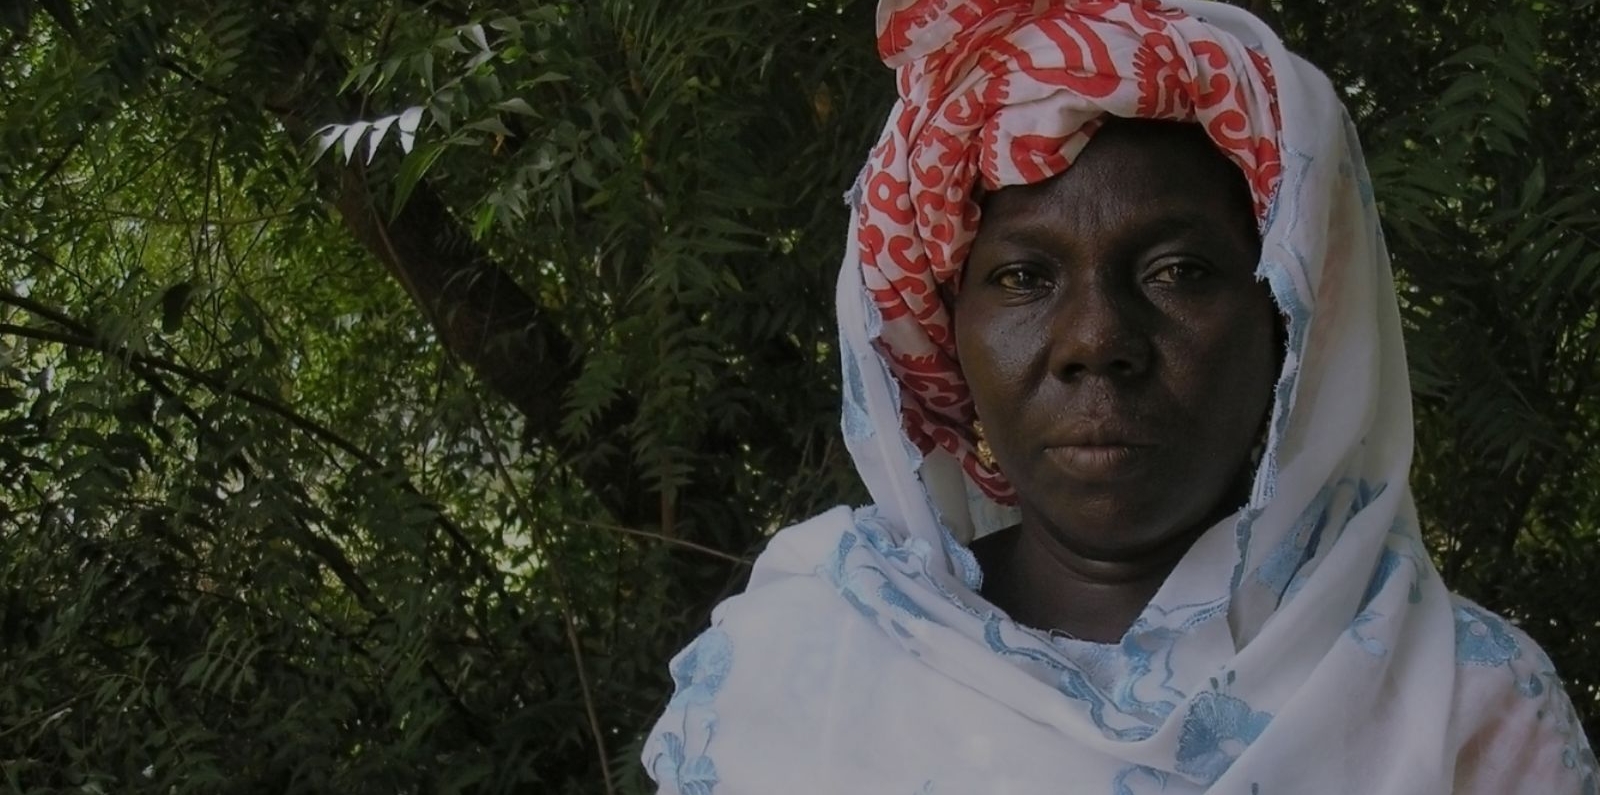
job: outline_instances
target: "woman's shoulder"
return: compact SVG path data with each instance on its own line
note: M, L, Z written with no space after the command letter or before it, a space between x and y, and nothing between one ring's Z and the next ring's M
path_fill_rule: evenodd
M749 588L755 588L774 578L813 573L818 562L826 557L837 543L841 535L855 526L857 512L861 510L839 505L798 523L783 528L774 534L754 563Z
M1455 623L1455 648L1458 667L1469 669L1525 668L1529 663L1554 670L1543 651L1529 635L1514 623L1461 595L1451 593L1451 605Z
M1595 793L1600 786L1595 759L1573 705L1548 655L1523 629L1465 597L1451 596L1455 630L1456 689L1453 739L1457 747L1456 792L1471 795L1506 792Z

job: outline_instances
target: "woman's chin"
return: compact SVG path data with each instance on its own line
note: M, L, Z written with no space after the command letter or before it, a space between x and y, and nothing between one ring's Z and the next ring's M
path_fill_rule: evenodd
M1118 473L1119 477L1058 482L1058 487L1039 490L1048 496L1041 500L1023 500L1023 525L1035 524L1079 557L1105 561L1121 561L1182 554L1201 533L1227 512L1193 505L1185 493L1157 487L1156 479Z

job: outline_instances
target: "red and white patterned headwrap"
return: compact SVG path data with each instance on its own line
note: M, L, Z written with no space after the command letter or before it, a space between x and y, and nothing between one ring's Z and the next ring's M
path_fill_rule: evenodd
M858 235L864 283L884 321L877 343L900 387L907 437L926 454L937 448L951 453L988 496L1004 504L1015 501L1010 483L976 456L972 402L958 363L949 305L980 220L974 191L1041 182L1066 170L1106 115L1197 122L1247 177L1259 221L1263 218L1280 176L1276 91L1266 58L1205 21L1153 0L880 0L877 22L879 54L896 71L899 99L862 176Z

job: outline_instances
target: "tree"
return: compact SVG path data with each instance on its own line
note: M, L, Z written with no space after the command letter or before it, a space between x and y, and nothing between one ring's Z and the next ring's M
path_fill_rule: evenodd
M769 532L829 504L863 500L837 434L830 286L843 243L843 192L885 116L893 85L873 54L871 3L700 0L670 11L638 3L350 2L14 2L0 17L0 263L0 765L12 790L173 791L642 791L636 743L668 692L664 662L739 582ZM1580 575L1595 565L1595 375L1596 242L1592 67L1577 49L1597 28L1595 13L1529 2L1278 7L1284 33L1351 91L1403 279L1418 390L1420 498L1434 549L1458 586L1519 618L1552 652L1592 716L1600 672L1580 653L1600 614L1600 597Z
M665 657L704 621L711 597L734 588L763 532L851 493L833 428L828 283L844 209L833 198L873 131L855 120L883 102L854 88L870 62L869 25L827 7L773 13L750 4L712 3L692 18L596 4L482 8L125 3L70 10L42 4L6 42L8 190L3 225L8 259L6 409L8 655L15 787L213 787L220 779L263 790L621 789L636 772L630 745L665 696ZM384 127L356 125L312 164L321 124L389 117ZM856 59L825 61L843 30L857 31Z

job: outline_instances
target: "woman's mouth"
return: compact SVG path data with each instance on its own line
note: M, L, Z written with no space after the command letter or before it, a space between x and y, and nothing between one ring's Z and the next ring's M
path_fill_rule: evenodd
M1075 444L1047 447L1046 453L1056 464L1076 478L1091 481L1114 481L1134 474L1152 450L1151 446L1120 443L1096 443L1092 444Z

